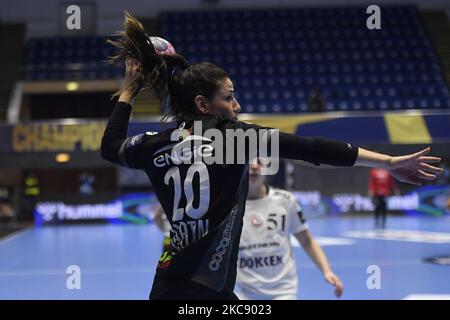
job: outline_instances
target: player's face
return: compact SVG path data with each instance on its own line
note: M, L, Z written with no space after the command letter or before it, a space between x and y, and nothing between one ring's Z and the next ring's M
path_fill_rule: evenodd
M263 183L264 181L264 176L261 175L261 170L262 166L263 165L258 162L257 164L250 164L249 167L249 178L250 186L255 185L259 185Z
M222 119L230 119L237 120L238 114L241 108L238 102L234 96L234 90L232 81L228 78L222 82L220 89L216 93L213 98L210 102L210 111L217 116Z

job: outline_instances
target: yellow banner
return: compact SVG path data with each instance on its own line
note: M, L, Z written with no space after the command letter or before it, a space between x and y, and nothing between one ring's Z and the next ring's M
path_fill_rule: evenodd
M76 151L95 151L99 150L106 123L90 123L88 124L75 124L71 125L53 124L25 125L18 125L13 127L12 132L12 147L15 152L33 152L56 151L65 151L69 152Z
M428 130L424 117L421 115L410 115L406 116L402 114L394 113L386 113L384 117L386 127L392 144L398 144L421 143L427 144L432 142L432 139Z

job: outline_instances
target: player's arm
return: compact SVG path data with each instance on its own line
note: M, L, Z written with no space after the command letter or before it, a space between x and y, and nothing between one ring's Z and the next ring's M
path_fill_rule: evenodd
M274 130L267 141L272 149L272 155L274 147L279 147L279 157L289 159L306 161L316 165L325 164L336 166L355 166L378 167L387 169L397 180L417 185L421 184L422 180L434 180L444 170L429 164L438 163L442 160L438 157L425 156L429 153L430 148L425 149L416 153L402 156L391 156L384 154L374 152L345 143L331 139L302 137L292 134L285 133ZM234 126L245 130L252 128L258 130L271 128L264 128L256 125L239 122ZM278 146L273 142L277 137L278 133Z
M285 157L308 161L318 165L322 163L337 166L357 166L376 167L383 168L389 171L391 175L401 182L406 182L411 184L420 185L423 180L435 180L438 174L442 173L442 169L429 164L438 163L442 160L438 157L425 156L429 153L430 147L416 153L402 156L391 156L384 154L374 152L358 147L353 146L349 143L344 143L328 139L316 138L304 138L286 134L280 132L280 157Z
M426 156L429 153L430 149L429 147L416 153L403 156L390 156L359 148L357 158L354 165L356 166L377 167L383 168L389 171L391 175L400 181L416 185L421 185L423 179L430 181L435 180L437 176L443 172L441 168L430 165L431 164L440 162L441 158Z
M270 154L273 156L278 151L277 157L281 158L295 160L300 160L308 162L318 166L322 164L334 166L353 166L358 156L358 148L353 146L349 143L345 143L329 139L316 137L303 137L288 133L281 132L272 128L264 127L239 121L234 123L230 121L226 129L230 128L234 129L253 130L258 131L258 145L267 144L267 150L271 150ZM261 134L261 130L265 130L265 134ZM257 155L263 157L266 155Z
M127 137L128 125L131 114L132 106L131 106L138 92L131 90L130 83L138 77L139 73L139 64L134 59L128 58L126 61L125 80L121 93L107 124L101 143L101 155L103 159L119 165L125 165L120 151Z
M343 291L343 286L342 282L339 277L335 275L332 271L325 254L320 246L317 242L312 236L308 229L298 232L294 234L297 239L303 248L310 258L316 265L322 273L326 281L335 287L335 294L338 298L342 295Z

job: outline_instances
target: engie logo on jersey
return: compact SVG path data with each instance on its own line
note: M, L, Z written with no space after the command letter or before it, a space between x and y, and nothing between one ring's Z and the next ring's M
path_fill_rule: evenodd
M195 162L199 161L199 159L204 159L212 157L214 148L211 144L203 144L204 143L211 143L211 140L203 137L197 136L190 136L178 144L171 144L160 149L155 152L154 155L162 153L154 158L153 163L155 166L160 168L169 165L179 165L183 163L191 164ZM200 141L202 144L198 144L190 145L194 141Z
M156 167L160 167L183 164L191 164L202 161L207 165L218 164L223 165L244 164L249 161L253 161L257 158L265 165L261 169L261 175L273 175L277 173L279 168L279 131L276 129L258 129L250 128L245 130L241 128L237 129L226 129L224 132L216 128L210 128L203 131L202 121L194 121L193 126L193 130L186 130L182 124L178 130L172 130L170 138L172 143L154 152L154 156L153 163ZM159 155L162 151L167 151L165 154Z

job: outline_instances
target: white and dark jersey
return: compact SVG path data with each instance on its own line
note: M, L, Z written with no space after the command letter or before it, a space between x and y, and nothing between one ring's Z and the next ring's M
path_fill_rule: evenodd
M241 236L238 266L237 285L242 293L240 297L266 299L274 299L287 296L296 297L297 291L297 273L295 259L293 255L290 239L290 235L306 230L308 226L304 218L300 207L292 193L279 189L269 188L268 194L264 198L253 200L247 200L243 231Z
M208 164L205 160L205 149L217 153L222 147L219 140L212 140L204 136L206 130L211 129L224 133L230 130L246 132L250 129L260 131L263 127L232 120L219 120L208 116L200 119L203 131L202 135L194 135L191 126L186 125L190 133L174 141L172 135L182 128L173 128L157 133L145 133L127 138L128 123L131 113L131 105L118 101L109 120L102 140L101 151L103 158L118 165L144 170L151 181L158 199L171 225L171 250L163 254L159 261L152 291L165 290L172 285L175 286L189 280L202 284L216 291L233 290L235 283L239 245L248 187L248 149L251 143L261 144L260 139L255 142L245 140L245 150L235 150L234 157L245 154L245 162L241 164ZM324 163L345 166L353 166L357 156L357 149L348 144L317 138L302 138L291 134L279 133L279 157L284 158L304 160L316 164ZM191 164L178 160L184 156L191 157ZM195 157L200 153L204 154L199 160Z

